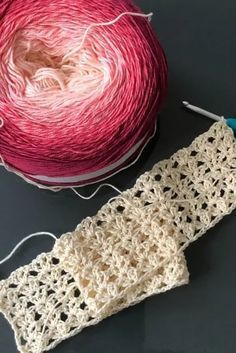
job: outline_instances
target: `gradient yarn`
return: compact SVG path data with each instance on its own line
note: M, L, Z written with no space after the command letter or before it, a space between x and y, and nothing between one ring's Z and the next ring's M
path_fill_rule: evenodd
M66 186L88 184L105 178L121 169L139 154L154 131L157 114L166 92L167 71L164 53L148 21L149 17L141 13L139 9L128 0L33 0L3 0L0 5L0 155L5 166L28 179L41 184Z

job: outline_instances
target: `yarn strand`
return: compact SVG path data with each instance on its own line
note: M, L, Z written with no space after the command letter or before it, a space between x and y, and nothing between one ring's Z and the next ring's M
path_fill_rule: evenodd
M80 50L83 46L87 36L89 32L92 28L107 26L110 26L114 24L120 20L123 16L129 16L146 18L150 21L151 17L152 19L153 14L152 12L147 14L138 13L132 12L124 12L122 13L114 19L110 21L106 22L96 23L90 25L86 30L80 44L77 48L74 48L71 52L66 55L65 54L64 61L65 61L72 55Z
M0 265L4 264L6 262L11 259L16 252L25 242L34 237L37 237L42 235L46 235L51 237L55 240L57 240L57 238L54 234L47 232L37 232L32 234L31 234L22 239L5 258L0 261Z
M111 184L107 183L103 184L101 184L91 195L87 196L85 196L79 193L75 188L71 188L71 189L76 195L85 200L89 200L93 198L98 192L98 191L104 187L109 187L114 190L119 194L123 193L122 192L122 191L118 189L118 188Z
M93 194L93 196L89 196L88 198L80 193L79 192L75 192L75 188L87 186L91 184L92 183L87 183L83 185L77 186L78 185L68 186L48 186L44 185L39 182L36 182L30 179L26 176L14 169L8 166L4 161L2 156L0 154L0 166L2 166L9 172L11 172L19 176L25 181L29 184L36 186L40 189L44 189L49 190L54 192L58 192L64 189L70 189L76 193L77 195L83 199L87 199L88 200L95 196L102 186L109 186L115 190L119 190L114 186L110 184L103 184L99 186L98 187ZM145 144L141 149L139 153L135 159L131 162L107 177L102 178L100 181L106 180L111 177L114 176L122 171L126 170L136 164L140 158L144 150L148 144L154 137L156 135L157 129L157 122L155 122L155 125L154 130L152 134L147 140Z
M145 14L129 0L95 0L86 1L82 0L14 0L10 6L0 5L0 13L3 13L0 25L0 44L1 50L0 73L0 153L2 161L8 169L35 185L55 192L66 188L83 186L100 182L122 170L142 152L153 131L156 120L167 91L167 64L164 52L150 24L152 12Z

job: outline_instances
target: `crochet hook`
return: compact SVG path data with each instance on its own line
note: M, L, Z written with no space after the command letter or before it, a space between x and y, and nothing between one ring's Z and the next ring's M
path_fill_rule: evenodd
M197 113L207 117L215 121L225 121L228 126L233 129L234 133L236 133L236 118L232 117L228 117L220 116L203 109L189 103L190 102L184 101L182 102L185 107Z

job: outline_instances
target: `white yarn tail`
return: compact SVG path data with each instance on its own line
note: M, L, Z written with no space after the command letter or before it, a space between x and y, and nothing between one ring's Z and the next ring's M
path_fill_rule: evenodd
M149 22L150 22L153 15L153 13L146 14L131 12L125 12L123 13L122 13L114 19L110 21L106 22L96 23L94 23L88 26L78 47L76 47L66 55L64 56L63 61L65 61L72 55L80 50L83 46L87 36L89 32L92 28L98 27L109 26L114 24L118 21L124 16L130 15L129 16L139 17L148 18Z
M40 189L42 189L49 190L54 192L58 192L65 189L71 189L78 196L85 200L89 200L96 195L99 190L103 187L106 186L110 187L116 191L120 194L121 192L120 190L111 184L104 183L99 186L98 187L93 194L87 197L82 195L74 189L79 188L87 186L94 183L85 183L84 185L76 186L78 185L72 186L47 186L39 183L30 179L26 176L20 172L13 168L8 166L5 162L2 156L0 154L0 166L2 166L9 172L11 172L17 175L27 182L29 184L36 186ZM101 179L100 178L100 182L104 181L121 172L128 169L137 163L141 156L144 150L148 144L154 137L156 133L157 129L157 122L155 122L155 126L152 135L148 138L146 142L141 149L137 157L131 162L127 165L119 169L107 177L107 176Z
M71 190L77 195L81 198L85 200L89 200L93 198L98 192L101 188L105 187L109 187L114 190L120 194L122 193L122 191L118 189L118 188L111 184L107 183L103 184L101 184L91 195L87 196L85 196L79 193L76 189L72 187Z
M4 264L6 262L10 259L12 258L12 257L16 252L25 242L34 237L37 237L42 235L46 235L51 237L55 240L57 240L57 238L54 234L47 232L36 232L38 233L34 233L27 236L20 241L10 253L10 254L5 257L5 258L0 261L0 265Z

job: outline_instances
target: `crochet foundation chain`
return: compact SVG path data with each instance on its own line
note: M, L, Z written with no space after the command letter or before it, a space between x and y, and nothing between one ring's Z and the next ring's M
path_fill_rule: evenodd
M3 165L32 183L63 187L85 185L106 178L123 168L139 155L154 132L157 114L166 92L167 70L165 55L150 25L152 13L145 15L129 0L66 0L1 0L0 8L0 154Z

